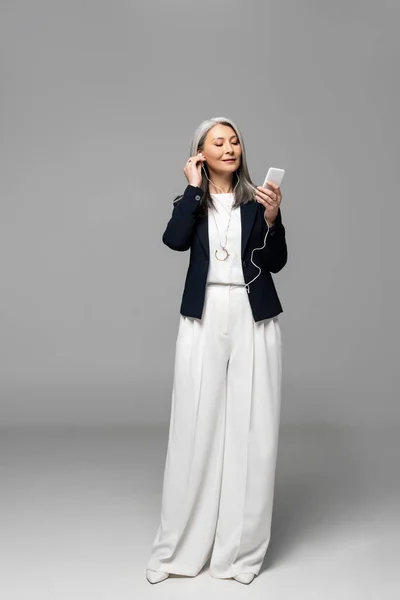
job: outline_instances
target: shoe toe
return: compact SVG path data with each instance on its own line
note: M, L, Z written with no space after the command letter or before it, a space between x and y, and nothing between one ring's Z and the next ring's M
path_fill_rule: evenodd
M252 573L242 573L232 577L236 580L242 583L247 584L248 584L254 579L255 575Z
M156 583L160 582L164 580L169 577L169 573L147 569L146 572L146 576L149 582L153 584Z

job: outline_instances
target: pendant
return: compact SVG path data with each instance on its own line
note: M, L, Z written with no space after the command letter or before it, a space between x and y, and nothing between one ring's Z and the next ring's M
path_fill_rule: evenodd
M229 255L228 251L224 248L223 249L226 254L227 255L223 258L222 259L218 258L217 254L218 250L217 248L215 251L215 258L216 256L217 260L224 261L229 257Z

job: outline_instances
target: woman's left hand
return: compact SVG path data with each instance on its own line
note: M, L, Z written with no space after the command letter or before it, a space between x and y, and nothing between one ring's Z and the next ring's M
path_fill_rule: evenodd
M258 202L259 202L265 206L265 217L271 227L273 225L277 217L282 197L281 191L278 185L268 181L266 185L268 185L274 189L272 190L261 186L257 186L256 197Z

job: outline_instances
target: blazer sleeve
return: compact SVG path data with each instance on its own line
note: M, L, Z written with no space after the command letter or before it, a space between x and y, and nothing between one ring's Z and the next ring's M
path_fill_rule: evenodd
M201 188L190 185L188 185L182 195L176 197L173 202L173 208L172 215L163 234L162 239L163 243L173 250L184 251L190 249L196 218L196 212L199 206L199 202L204 194L204 192Z
M275 223L269 230L266 241L266 246L261 252L262 265L264 269L274 273L278 272L286 265L288 256L285 229L282 220L281 209L279 208L277 217ZM264 214L265 209L263 205L260 204L262 215L263 225L263 237L268 230Z

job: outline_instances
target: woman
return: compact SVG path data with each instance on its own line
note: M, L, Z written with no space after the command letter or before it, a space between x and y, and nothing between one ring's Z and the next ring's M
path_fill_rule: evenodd
M242 136L236 125L229 119L219 117L202 122L194 134L189 158L183 170L188 182L183 195L175 199L171 218L163 235L163 242L175 251L191 250L181 306L176 348L169 435L163 483L161 519L145 574L150 583L160 582L172 574L196 576L210 557L210 576L217 578L233 578L242 583L250 583L259 572L269 543L271 523L280 413L282 354L282 340L278 314L283 312L271 275L281 270L287 262L287 248L280 207L282 196L279 186L269 184L272 189L253 186L249 175Z

